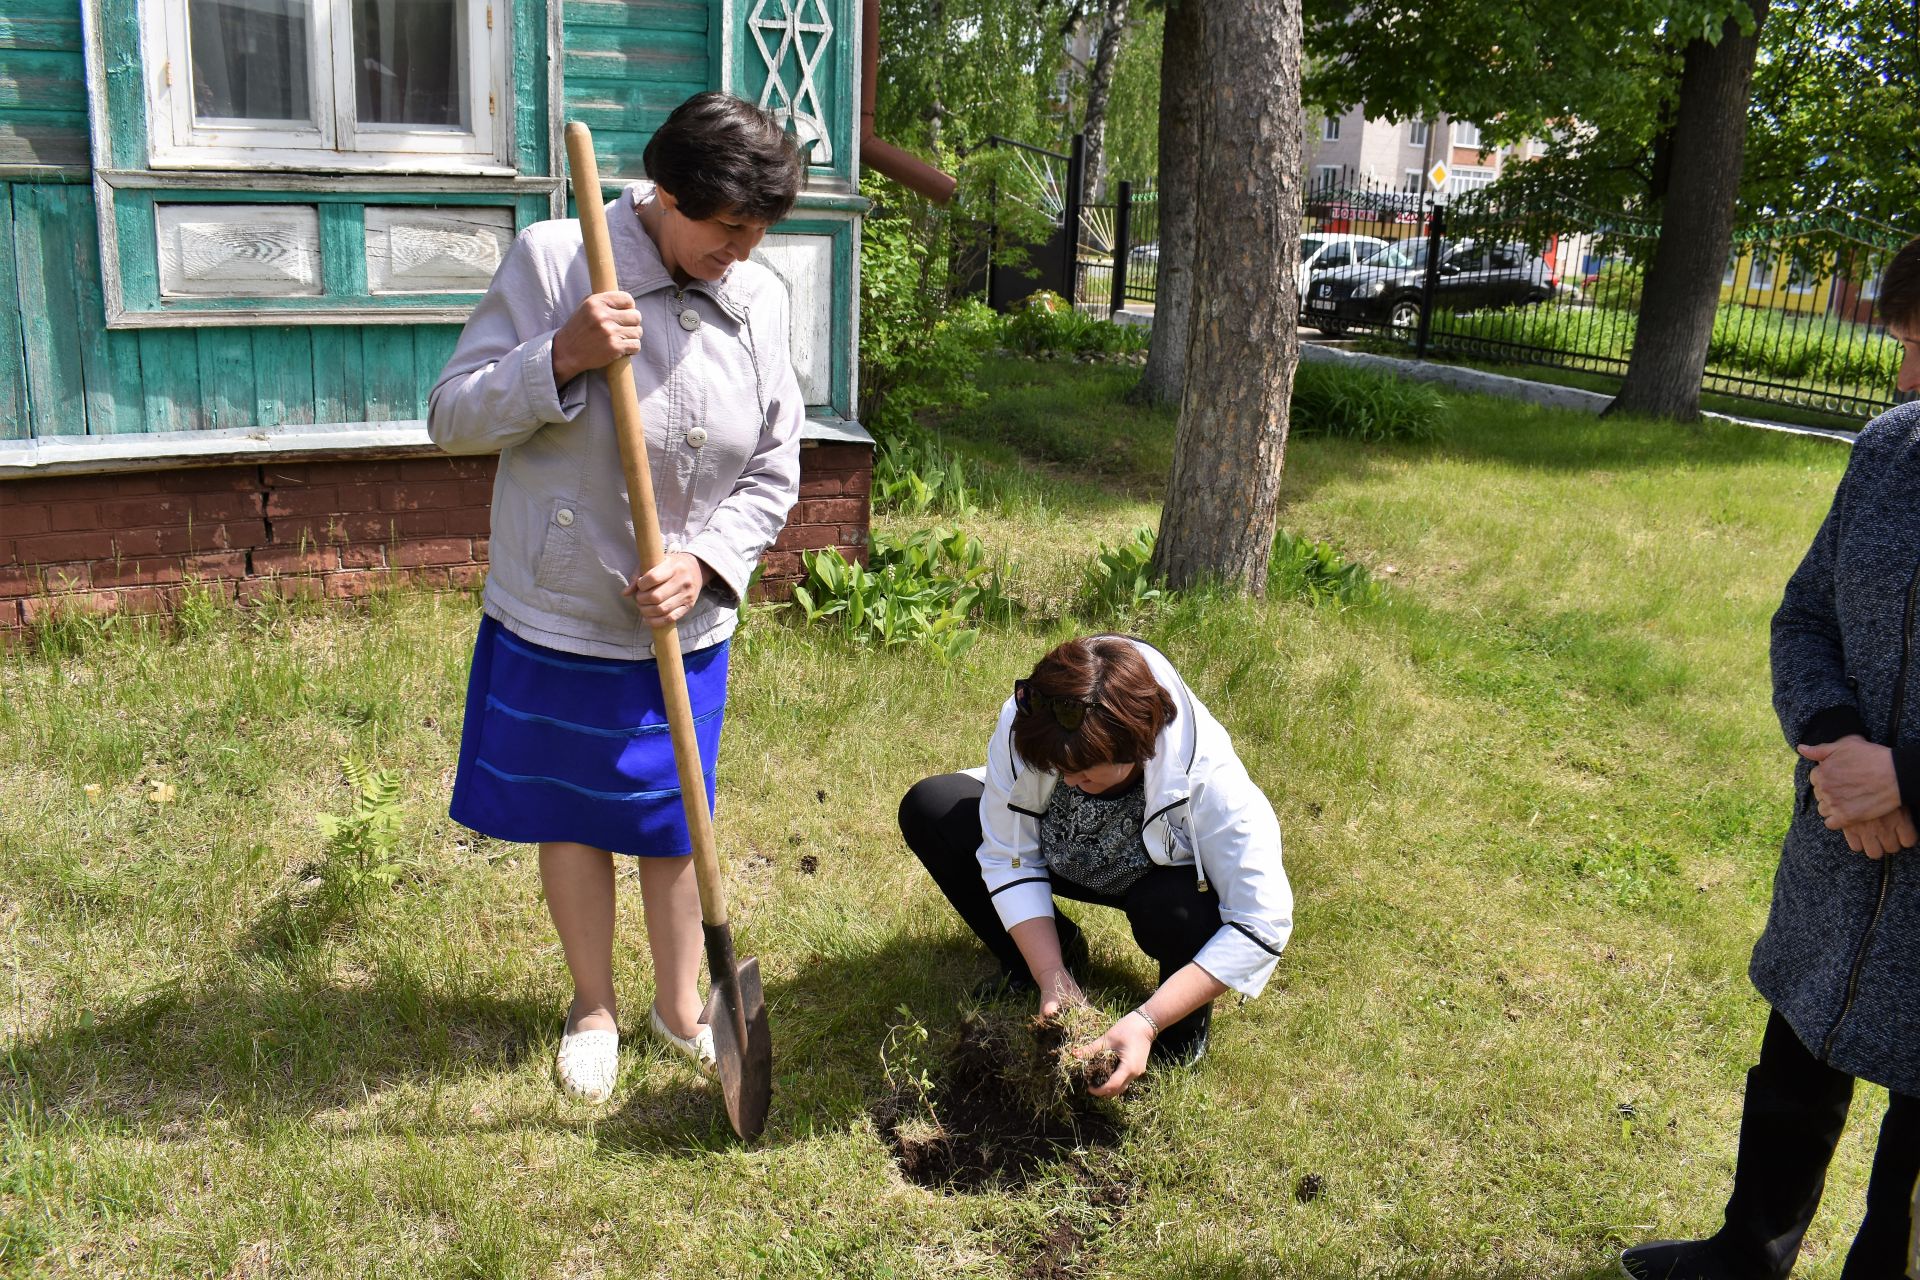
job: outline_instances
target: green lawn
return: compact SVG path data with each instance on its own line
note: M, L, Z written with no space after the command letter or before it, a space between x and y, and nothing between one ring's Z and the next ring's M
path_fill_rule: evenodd
M944 670L914 650L853 650L755 610L738 640L718 821L742 952L761 958L776 1038L776 1095L766 1140L736 1148L712 1097L636 1037L614 1105L598 1113L560 1099L549 1077L566 985L528 849L476 839L445 818L475 606L467 596L380 599L363 613L206 615L175 636L71 625L0 663L0 1274L236 1276L1118 1276L1598 1280L1623 1241L1712 1229L1726 1191L1742 1079L1764 1019L1744 975L1786 815L1790 758L1767 708L1766 621L1846 462L1843 446L1758 432L1590 418L1458 397L1440 443L1396 448L1301 440L1288 451L1284 522L1367 564L1390 585L1385 604L1343 612L1290 602L1185 601L1141 621L1228 727L1281 814L1299 930L1264 998L1222 1008L1208 1061L1155 1080L1125 1105L1120 1144L1011 1190L933 1193L902 1180L870 1114L889 1092L880 1051L891 1027L915 1021L943 1043L987 962L938 902L893 829L898 795L922 774L976 763L998 702L1049 642L1090 625L1065 614L1086 556L1155 517L1173 421L1119 405L1130 370L999 361L982 372L989 402L948 429L985 475L988 502L965 523L1005 559L1027 616ZM402 773L404 877L356 911L328 916L310 880L324 844L314 817L350 806L337 761L348 754ZM1801 1274L1833 1280L1859 1211L1877 1091L1863 1091ZM1113 1005L1150 976L1117 920L1084 908ZM631 1036L649 997L636 893L622 895L617 966Z

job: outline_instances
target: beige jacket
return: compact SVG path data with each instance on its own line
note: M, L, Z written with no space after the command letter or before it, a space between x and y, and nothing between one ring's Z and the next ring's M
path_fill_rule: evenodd
M427 429L436 443L453 455L499 452L484 608L520 637L564 651L626 660L651 657L651 634L622 588L639 567L605 377L589 371L557 391L552 371L552 338L591 290L578 222L560 219L536 224L519 234L431 393ZM799 434L806 408L788 355L789 299L777 277L755 261L737 262L720 281L676 288L635 210L653 197L652 183L633 183L606 208L619 283L637 299L643 326L642 350L633 360L662 532L668 549L691 552L713 569L713 580L679 626L683 650L694 651L726 640L737 624L737 606L760 555L777 537L798 494Z

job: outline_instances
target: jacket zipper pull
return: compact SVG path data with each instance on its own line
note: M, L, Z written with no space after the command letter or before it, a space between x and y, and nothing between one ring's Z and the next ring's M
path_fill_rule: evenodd
M1022 858L1017 854L1011 857L1011 867L1018 870L1022 865Z

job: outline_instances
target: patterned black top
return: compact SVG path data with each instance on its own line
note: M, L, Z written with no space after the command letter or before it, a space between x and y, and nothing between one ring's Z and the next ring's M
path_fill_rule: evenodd
M1152 864L1141 835L1145 813L1144 781L1138 779L1120 792L1092 796L1062 783L1054 787L1039 826L1039 847L1052 875L1102 895L1121 895L1145 874Z

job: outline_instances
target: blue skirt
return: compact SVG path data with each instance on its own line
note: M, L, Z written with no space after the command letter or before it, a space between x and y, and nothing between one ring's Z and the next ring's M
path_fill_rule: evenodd
M481 623L473 657L459 762L450 810L452 819L487 836L518 843L575 842L621 854L682 857L691 851L656 662L607 659L566 653L523 640L488 615ZM725 704L729 646L723 643L683 656L710 814L714 803L716 765Z

